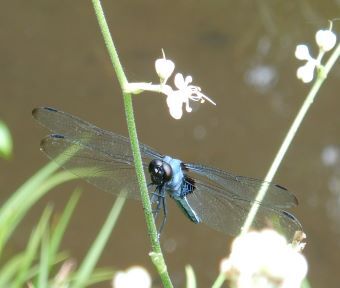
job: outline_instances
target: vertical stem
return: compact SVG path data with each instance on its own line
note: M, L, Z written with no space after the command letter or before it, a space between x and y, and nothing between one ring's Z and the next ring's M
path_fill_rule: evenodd
M131 95L132 94L123 92L124 105L131 145L137 177L141 194L142 202L147 224L147 228L151 239L152 253L150 253L151 258L158 271L163 283L164 287L173 287L171 282L160 246L156 228L152 213L152 209L150 201L143 168L136 128L134 117ZM128 83L128 81L126 77L121 64L108 27L101 4L99 0L92 0L94 8L98 21L111 61L116 73L118 80L123 91Z
M318 76L312 87L299 111L290 128L278 152L275 157L273 162L265 178L265 181L270 182L272 181L290 145L291 144L296 133L315 98L321 86L326 78L328 73L338 58L340 53L340 43L334 51L330 57L326 64L318 75ZM264 184L259 191L256 197L254 204L250 210L246 220L242 228L242 234L245 234L250 228L255 217L259 207L258 203L262 201L265 196L268 186Z

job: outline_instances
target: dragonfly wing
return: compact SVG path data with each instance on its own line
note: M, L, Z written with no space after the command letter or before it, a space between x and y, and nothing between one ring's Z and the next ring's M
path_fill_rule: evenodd
M124 189L127 194L127 197L136 199L140 198L136 176L131 153L127 155L112 155L100 150L92 144L86 144L85 140L75 141L63 135L53 134L44 138L41 143L41 150L46 153L48 157L54 160L64 168L102 190L114 194L118 194ZM143 162L144 168L147 171L148 162Z
M131 156L130 142L128 138L99 128L90 123L72 115L53 108L43 107L34 109L32 112L33 117L44 126L54 133L65 136L70 141L76 141L79 143L84 143L85 145L93 147L94 150L97 149L103 153L118 155L126 155ZM154 150L146 145L140 144L140 148L142 157L155 159L156 158L161 158L162 156Z
M255 188L261 188L262 181L250 178L234 176L225 172L204 166L193 164L184 165L188 168L187 175L195 180L195 190L187 196L188 201L193 209L199 216L204 223L218 231L232 235L238 235L254 202L257 191ZM273 228L280 232L290 240L294 237L295 231L302 230L301 224L294 216L285 211L280 207L289 207L295 204L295 196L279 186L268 183L268 193L274 193L264 201L259 203L259 208L251 228L254 229ZM274 198L277 193L281 198Z
M265 197L259 204L272 208L272 207L282 209L291 208L289 207L297 206L298 202L297 198L293 194L283 187L275 184L256 179L240 176L236 176L230 173L217 169L205 166L194 164L184 164L188 169L196 174L200 175L205 177L205 181L209 182L219 188L223 189L224 193L230 198L254 202L258 192L263 186L267 188L267 192Z
M196 170L192 170L197 173L189 173L192 167L188 166L190 169L187 174L191 177L195 179L195 189L191 194L187 195L188 202L193 209L199 216L204 223L218 231L232 235L238 235L254 202L249 193L245 197L236 190L236 193L230 186L224 187L221 186L221 181L215 182L213 177L209 177L200 170L200 174ZM261 202L251 229L273 228L282 233L287 239L292 240L296 231L302 230L301 224L294 216L278 207L270 207L270 202L266 201L264 206ZM277 201L272 202L277 204Z

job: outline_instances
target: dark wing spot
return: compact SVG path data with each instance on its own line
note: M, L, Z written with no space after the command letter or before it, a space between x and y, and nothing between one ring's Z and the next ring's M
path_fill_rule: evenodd
M280 185L276 184L275 185L275 186L281 189L288 191L288 189Z
M291 219L295 221L298 221L296 217L290 213L286 211L282 211L282 215L283 214Z
M43 107L43 109L53 112L57 112L59 111L51 107Z
M65 137L65 136L58 134L51 134L50 137L53 138L64 139Z

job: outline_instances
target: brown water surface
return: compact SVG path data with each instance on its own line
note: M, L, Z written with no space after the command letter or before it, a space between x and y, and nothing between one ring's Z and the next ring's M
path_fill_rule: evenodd
M310 88L296 79L296 69L301 63L294 58L295 45L308 42L315 56L314 34L317 30L328 26L327 20L339 16L340 1L195 1L182 1L103 1L109 25L129 81L157 81L153 63L164 47L167 56L175 61L177 71L192 75L196 84L217 103L216 107L206 104L179 121L173 120L167 112L164 95L145 93L134 97L135 112L140 140L163 153L176 156L185 161L203 163L242 175L263 178L289 126ZM53 106L88 120L100 127L127 135L120 89L107 54L90 1L16 1L2 2L0 13L0 118L8 123L14 137L15 149L14 158L9 162L0 161L1 202L5 200L17 187L48 161L39 150L39 141L45 133L31 118L31 109L37 106ZM338 287L340 260L340 158L339 80L340 70L337 66L331 73L313 105L280 168L275 180L296 194L301 204L293 212L300 220L308 237L305 253L309 263L309 278L313 287ZM171 276L176 287L183 287L185 282L184 266L191 263L197 275L199 287L208 287L216 277L220 259L227 254L231 239L202 225L191 225L174 205L170 204L170 214L162 239ZM57 210L63 208L73 189L79 184L84 192L63 244L79 260L84 256L114 201L112 195L101 192L83 182L79 181L55 189L37 204L11 242L17 250L24 249L28 235L46 203L53 202ZM124 269L134 264L141 264L154 271L147 255L150 249L140 203L129 200L99 264ZM340 31L339 22L335 22L335 30Z

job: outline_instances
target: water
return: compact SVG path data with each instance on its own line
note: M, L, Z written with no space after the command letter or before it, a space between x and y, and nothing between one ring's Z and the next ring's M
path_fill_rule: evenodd
M218 103L216 107L203 106L176 122L169 116L163 96L146 92L133 97L139 140L186 161L196 161L215 167L258 178L263 178L293 118L310 88L296 79L296 70L302 63L294 58L295 45L302 43L309 44L312 54L316 56L315 31L328 28L328 20L338 16L339 0L314 1L199 1L144 2L132 1L103 1L108 23L129 81L158 81L153 61L160 57L162 47L168 58L175 61L178 72L192 75L195 83ZM46 105L58 107L120 134L127 135L121 92L104 45L90 2L73 1L65 5L49 2L37 2L33 5L27 5L22 1L4 1L0 14L0 35L6 45L0 45L1 56L1 118L7 122L14 136L14 158L10 161L0 161L1 201L5 201L20 185L46 163L46 159L38 149L41 132L31 117L31 107ZM323 160L326 147L340 147L339 118L340 96L338 98L340 69L337 65L327 78L275 177L275 182L283 184L299 198L299 207L293 211L302 223L307 236L306 256L309 264L309 278L313 287L338 287L338 268L340 264L340 240L339 161L331 165ZM205 225L194 225L185 219L173 201L168 201L169 215L161 240L167 245L166 262L176 287L185 286L185 265L192 264L201 287L210 287L218 272L219 260L228 254L232 237L216 232ZM57 211L61 211L73 190L78 185L84 191L62 246L76 259L82 260L115 200L109 193L100 193L82 181L60 186L52 191L34 207L12 240L13 250L20 251L26 248L27 240L45 205L52 203ZM109 265L120 269L136 264L141 264L155 271L147 256L150 249L141 206L138 201L128 201L98 266ZM334 29L339 32L339 21L334 21Z

